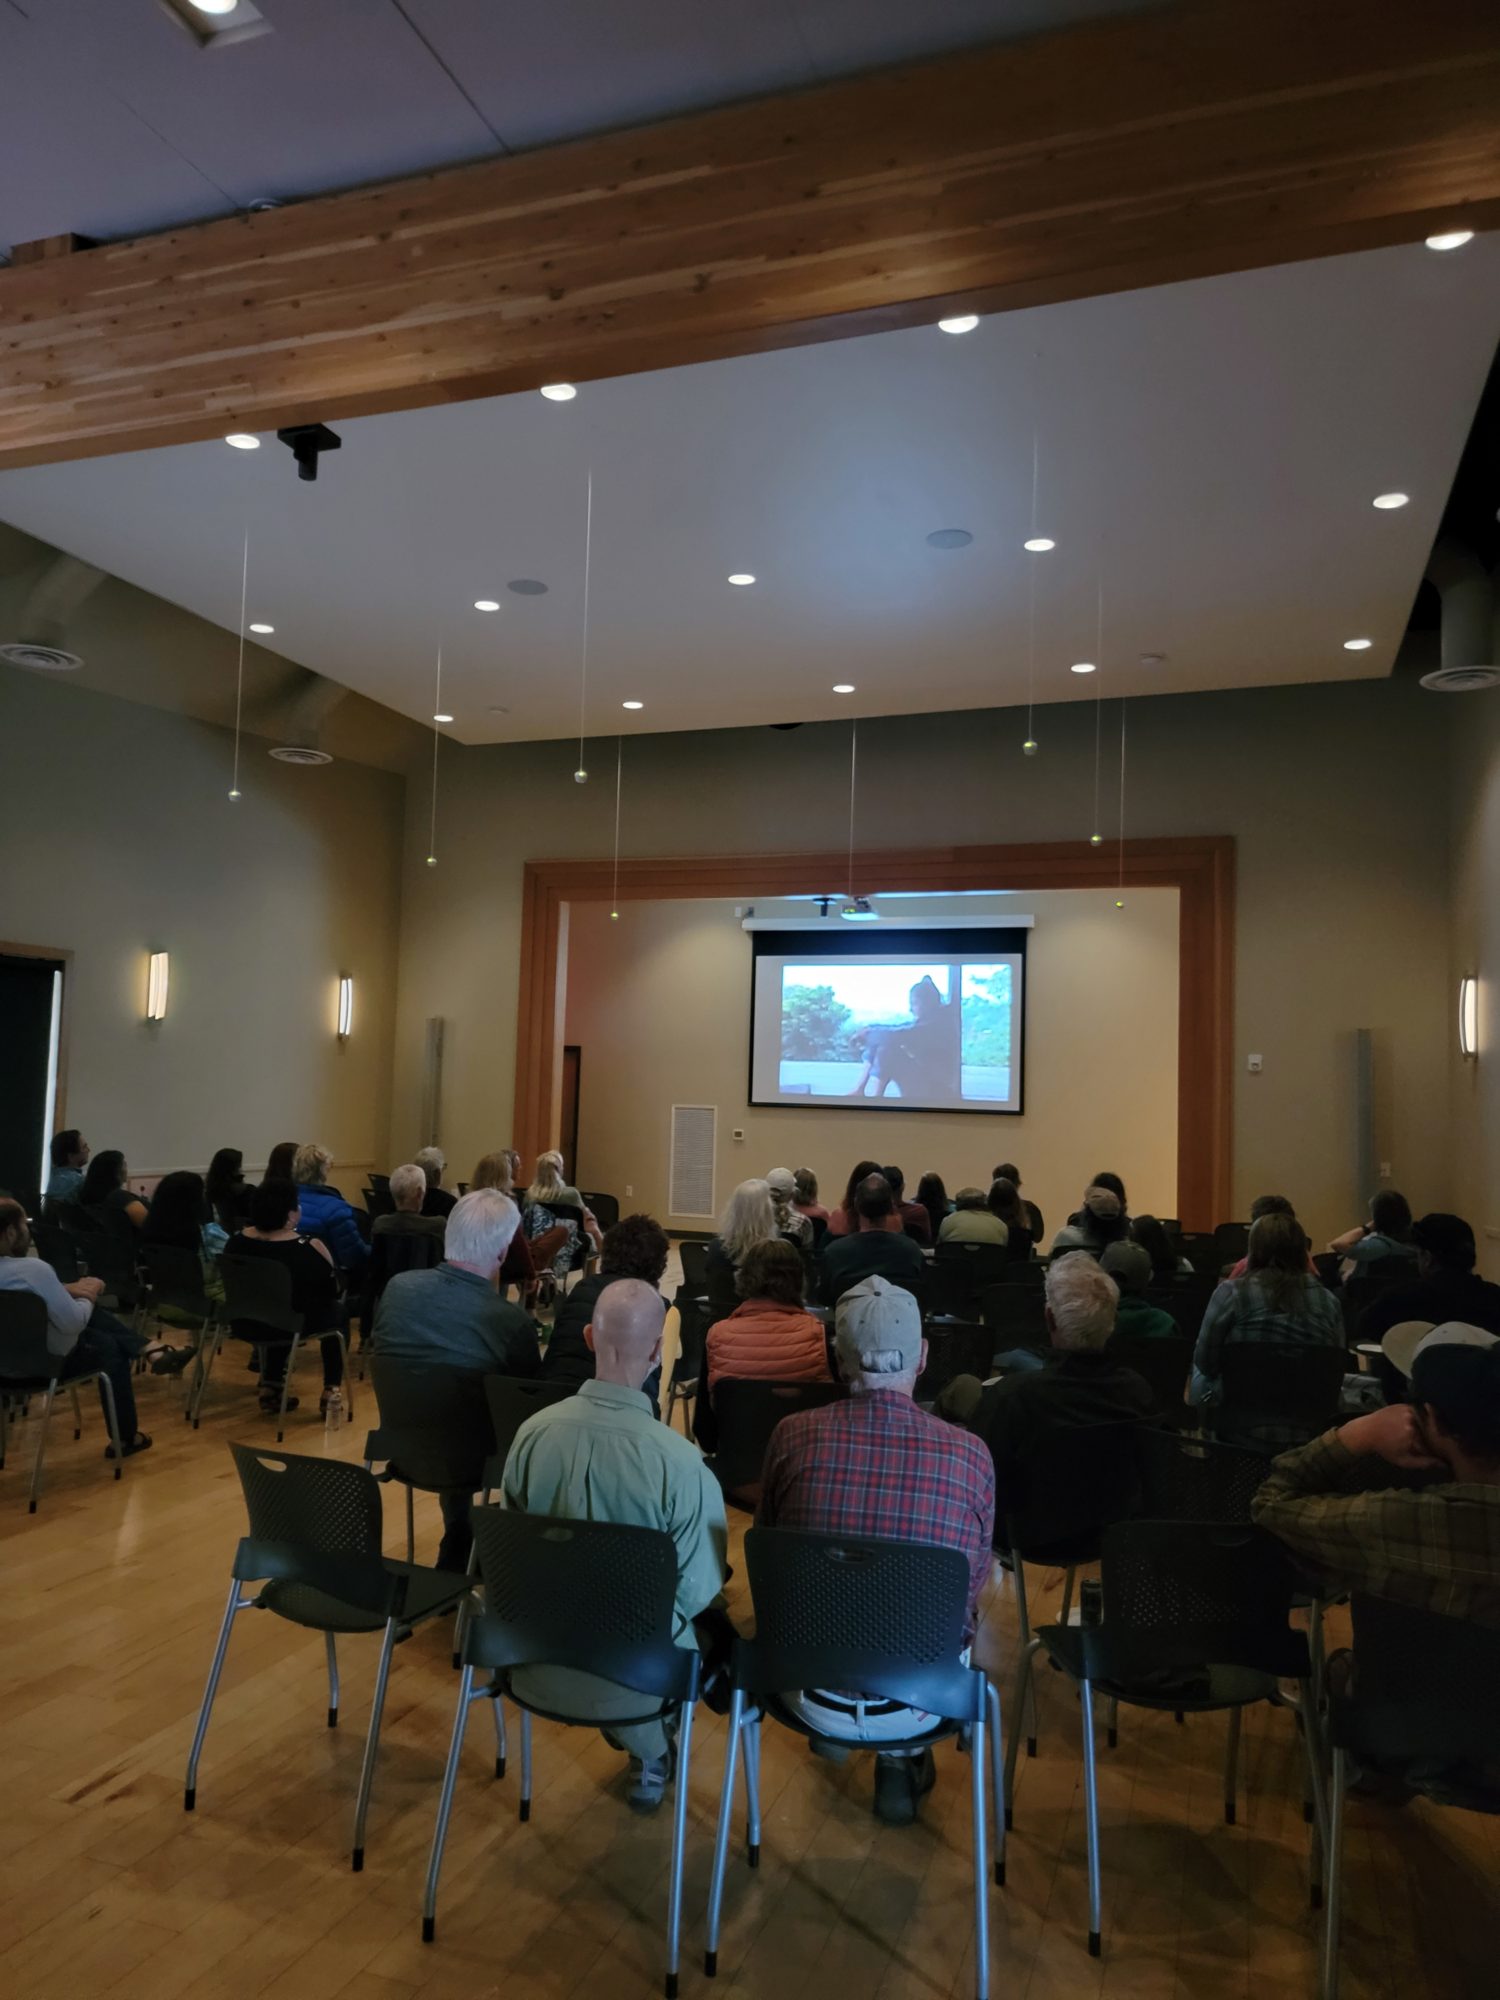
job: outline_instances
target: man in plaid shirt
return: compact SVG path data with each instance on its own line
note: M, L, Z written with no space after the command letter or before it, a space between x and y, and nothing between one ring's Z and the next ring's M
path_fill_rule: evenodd
M959 1550L967 1559L970 1577L967 1636L972 1636L978 1598L990 1572L995 1496L993 1461L982 1441L919 1410L911 1397L927 1358L919 1308L912 1295L876 1275L844 1292L836 1312L836 1354L851 1393L847 1400L789 1417L773 1433L765 1460L758 1521L765 1525L854 1537L926 1542ZM895 1742L921 1735L933 1725L931 1716L890 1701L840 1691L798 1690L783 1699L817 1731L813 1743L827 1754L840 1754L843 1743ZM919 1798L935 1781L932 1751L877 1754L874 1810L888 1824L907 1824L915 1817Z

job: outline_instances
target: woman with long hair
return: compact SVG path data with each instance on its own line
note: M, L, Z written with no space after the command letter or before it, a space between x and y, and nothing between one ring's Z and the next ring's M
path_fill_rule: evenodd
M124 1154L116 1149L93 1154L83 1179L78 1198L80 1207L102 1213L108 1211L123 1213L136 1230L144 1227L148 1212L146 1204L127 1186L128 1168Z
M300 1142L280 1142L270 1150L265 1173L266 1179L292 1179L295 1158L300 1148Z
M1030 1259L1034 1245L1030 1205L1024 1201L1015 1182L1004 1176L992 1181L986 1201L989 1212L1005 1225L1008 1259L1012 1261L1026 1261Z
M920 1177L915 1196L916 1205L924 1208L929 1218L932 1244L937 1242L943 1221L954 1211L954 1203L948 1198L945 1184L941 1176L934 1171L927 1171Z
M871 1175L881 1173L881 1163L871 1160L860 1160L854 1167L849 1177L840 1205L829 1214L828 1232L831 1237L857 1233L859 1224L856 1209L857 1192L860 1183ZM896 1219L896 1227L900 1226L899 1214Z
M1264 1213L1251 1226L1245 1273L1218 1286L1208 1303L1197 1341L1189 1392L1190 1402L1213 1413L1214 1428L1220 1436L1275 1452L1310 1440L1308 1431L1293 1424L1257 1419L1256 1412L1238 1412L1224 1405L1222 1381L1223 1353L1228 1344L1249 1341L1287 1345L1346 1346L1340 1302L1308 1269L1308 1238L1294 1215Z
M705 1260L709 1302L715 1317L727 1317L741 1302L736 1280L745 1257L754 1246L778 1238L773 1200L766 1180L756 1178L743 1181L731 1194L721 1217L717 1236L709 1245Z
M249 1214L249 1190L243 1178L243 1152L236 1148L220 1148L212 1157L205 1180L206 1197L220 1226L228 1233L232 1233Z
M554 1150L538 1154L533 1181L519 1198L523 1230L532 1246L532 1254L546 1289L562 1287L572 1266L581 1229L586 1231L597 1247L602 1238L578 1191L565 1180L563 1154ZM512 1156L512 1172L517 1157Z
M303 1316L304 1335L320 1339L324 1385L320 1408L325 1411L331 1395L343 1383L342 1350L335 1334L340 1312L338 1284L332 1256L326 1243L301 1233L300 1188L289 1179L268 1176L253 1193L250 1223L228 1243L228 1254L280 1263L292 1277L291 1308ZM291 1342L260 1341L256 1336L261 1363L259 1408L270 1415L279 1409ZM298 1399L288 1395L286 1411L296 1408Z
M794 1205L801 1214L815 1221L821 1221L826 1227L829 1221L829 1211L819 1202L819 1185L817 1177L811 1169L803 1167L792 1170L796 1191Z
M1132 1218L1130 1226L1130 1239L1146 1251L1151 1260L1153 1285L1169 1285L1194 1274L1190 1261L1178 1254L1164 1225L1159 1219L1148 1214Z

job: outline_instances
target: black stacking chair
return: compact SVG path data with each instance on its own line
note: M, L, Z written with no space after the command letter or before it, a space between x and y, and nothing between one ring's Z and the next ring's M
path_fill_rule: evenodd
M62 1283L69 1284L88 1274L82 1243L78 1234L65 1228L50 1214L35 1217L31 1224L31 1231L39 1258L51 1266Z
M593 1214L602 1231L607 1231L619 1221L620 1205L618 1198L609 1193L580 1191L583 1203Z
M1197 1232L1184 1232L1176 1241L1181 1255L1187 1259L1197 1274L1213 1283L1217 1282L1226 1260L1221 1256L1216 1234Z
M985 1290L1003 1282L1010 1260L1003 1245L950 1241L937 1244L927 1275L928 1285L925 1301L933 1311L971 1318Z
M1008 1259L999 1282L1014 1286L1019 1285L1041 1289L1045 1283L1047 1265L1038 1257L1014 1258Z
M1051 1659L1078 1684L1080 1694L1089 1886L1089 1953L1098 1957L1102 1927L1098 1812L1092 1702L1096 1689L1115 1703L1188 1714L1228 1710L1229 1726L1224 1783L1225 1820L1235 1821L1238 1744L1242 1709L1264 1699L1284 1706L1276 1683L1283 1677L1299 1682L1299 1710L1306 1716L1311 1665L1305 1635L1288 1626L1293 1574L1286 1554L1272 1539L1251 1528L1188 1522L1128 1521L1107 1528L1102 1545L1102 1623L1043 1627L1036 1637ZM1302 1732L1316 1798L1321 1781L1311 1731Z
M682 1405L684 1433L690 1434L706 1362L706 1334L715 1317L707 1301L692 1284L685 1282L678 1290L674 1300L679 1314L679 1348L666 1389L665 1419L670 1426L675 1409Z
M304 1335L302 1314L292 1309L292 1277L283 1264L256 1257L235 1256L225 1253L218 1262L225 1289L224 1315L232 1337L252 1342L256 1347L287 1345L289 1350L277 1420L277 1443L283 1441L287 1401L299 1350L317 1349L322 1335ZM203 1397L217 1344L200 1347L201 1364L190 1406L193 1429L199 1428ZM344 1359L344 1388L349 1416L353 1416L353 1391L349 1373L347 1340L341 1329L331 1328L326 1331L339 1341Z
M484 1610L470 1620L464 1638L461 1680L427 1874L421 1935L427 1943L435 1937L437 1891L469 1707L473 1700L509 1698L521 1709L521 1821L530 1819L532 1784L531 1715L537 1713L567 1724L598 1729L600 1722L541 1705L516 1692L513 1675L521 1667L555 1667L594 1674L641 1695L640 1714L617 1718L619 1727L677 1718L672 1854L669 1868L665 1994L672 2000L678 1990L679 1939L692 1729L699 1687L700 1654L673 1641L678 1558L672 1536L656 1529L562 1519L483 1507L474 1516L475 1542L484 1589ZM473 1677L481 1668L491 1676L487 1685L476 1691Z
M220 1307L207 1294L201 1257L196 1252L176 1246L147 1243L140 1248L140 1264L146 1287L146 1300L151 1312L158 1315L165 1308L197 1323L194 1347L194 1373L184 1408L184 1418L190 1417L194 1390L205 1364L205 1349L215 1341Z
M820 1535L785 1529L753 1528L745 1536L745 1559L755 1612L755 1638L735 1640L731 1661L731 1702L707 1922L705 1973L715 1975L728 1845L739 1754L744 1749L748 1863L758 1867L760 1839L760 1729L766 1717L807 1737L816 1733L784 1700L786 1693L811 1688L851 1689L923 1709L934 1719L932 1728L916 1738L867 1747L921 1751L963 1729L970 1732L973 1840L976 1995L986 2000L989 1974L985 1720L991 1721L990 1753L996 1777L1002 1757L999 1696L980 1670L962 1661L969 1586L968 1562L959 1551L926 1544ZM1004 1833L996 1823L995 1878L1004 1881Z
M766 1448L776 1427L787 1417L803 1410L823 1407L848 1395L846 1384L838 1382L782 1382L728 1378L719 1381L713 1394L718 1433L718 1449L708 1462L727 1499L752 1507L758 1495Z
M364 1455L367 1470L380 1461L386 1469L377 1478L406 1488L407 1562L415 1561L413 1492L480 1491L494 1439L483 1374L443 1366L422 1366L376 1353L370 1358L370 1375L378 1410L378 1428L367 1434Z
M1270 1461L1258 1451L1142 1427L1137 1438L1137 1460L1140 1483L1138 1510L1145 1519L1206 1522L1224 1525L1250 1525L1250 1503L1266 1476Z
M77 1254L85 1260L90 1274L104 1281L106 1302L122 1312L135 1312L141 1299L141 1285L137 1270L138 1234L128 1217L116 1210L88 1208L72 1203L58 1203L54 1210L60 1226L74 1239Z
M1217 1226L1213 1233L1221 1267L1235 1264L1248 1253L1250 1224L1246 1222L1226 1222Z
M1215 1286L1211 1280L1200 1279L1195 1276L1194 1280L1148 1286L1147 1293L1148 1302L1172 1315L1183 1337L1191 1346L1195 1345L1207 1307Z
M424 1231L371 1231L370 1254L363 1280L360 1314L364 1332L361 1348L367 1342L381 1296L392 1278L410 1271L423 1271L434 1268L443 1261L444 1243L441 1235Z
M531 1416L543 1409L570 1398L577 1393L579 1383L550 1381L539 1378L516 1378L490 1374L483 1377L483 1392L488 1409L491 1434L489 1455L483 1466L482 1483L483 1497L487 1502L491 1493L501 1487L504 1465L519 1428Z
M235 1619L245 1609L264 1609L324 1636L329 1682L328 1727L338 1726L339 1700L336 1634L383 1633L355 1811L351 1865L363 1868L366 1819L392 1652L396 1641L428 1618L453 1611L467 1590L466 1578L383 1556L380 1488L368 1469L339 1460L289 1454L272 1449L230 1444L247 1506L250 1534L237 1545L229 1592L187 1764L183 1808L195 1810L198 1766ZM246 1594L245 1585L261 1584L259 1595Z
M1116 1334L1108 1341L1107 1352L1110 1359L1140 1375L1150 1388L1161 1418L1174 1427L1197 1420L1197 1413L1184 1403L1184 1392L1192 1365L1193 1347L1186 1339L1154 1338L1134 1339Z
M383 1215L395 1213L395 1202L389 1191L388 1179L383 1185L376 1186L372 1178L372 1183L363 1189L364 1211L372 1220ZM374 1241L373 1232L370 1240Z
M1045 1296L1040 1288L1002 1282L987 1288L980 1298L981 1317L992 1335L994 1351L999 1352L1022 1348L1038 1352L1046 1352L1051 1342L1046 1322Z
M708 1285L707 1257L710 1246L708 1240L682 1239L679 1244L679 1248L684 1282L696 1296L705 1293Z
M927 1366L915 1385L915 1399L925 1402L934 1400L951 1381L963 1374L976 1375L982 1382L990 1375L995 1347L994 1337L986 1325L965 1320L928 1316L923 1321L923 1333L928 1345Z
M1436 1803L1494 1815L1500 1812L1500 1784L1485 1779L1478 1766L1500 1766L1500 1714L1494 1695L1500 1680L1500 1632L1465 1619L1438 1615L1357 1594L1352 1598L1353 1654L1352 1691L1331 1693L1326 1724L1332 1753L1326 1845L1328 1880L1322 1960L1322 2000L1337 2000L1344 1811L1352 1757L1362 1765L1408 1772L1414 1764L1425 1768L1435 1789L1425 1794Z
M1205 1414L1213 1432L1220 1440L1274 1452L1312 1440L1335 1421L1344 1374L1352 1365L1344 1347L1297 1342L1228 1341L1222 1349L1220 1402Z
M28 1511L34 1515L37 1509L53 1405L60 1384L62 1361L48 1350L48 1312L44 1301L31 1291L0 1291L0 1462L3 1470L8 1448L9 1405L39 1393L44 1395L29 1490ZM75 1442L82 1437L82 1418L78 1392L79 1386L95 1380L99 1384L113 1456L115 1482L121 1480L123 1456L112 1383L100 1370L69 1377L66 1384L72 1395Z

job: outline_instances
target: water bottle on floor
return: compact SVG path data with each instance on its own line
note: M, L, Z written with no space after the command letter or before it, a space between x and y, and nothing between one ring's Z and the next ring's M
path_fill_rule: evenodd
M327 1392L325 1404L325 1431L328 1436L336 1436L344 1421L345 1409L341 1388L335 1386Z

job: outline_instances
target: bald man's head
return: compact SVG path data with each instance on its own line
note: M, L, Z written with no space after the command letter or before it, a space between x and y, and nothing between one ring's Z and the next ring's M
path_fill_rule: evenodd
M640 1279L620 1278L607 1285L596 1300L586 1338L596 1354L598 1380L639 1389L659 1359L665 1308L661 1295L650 1285Z

